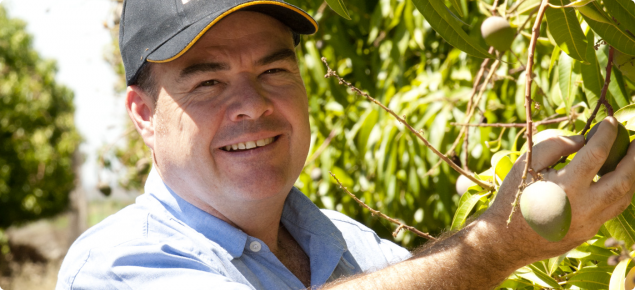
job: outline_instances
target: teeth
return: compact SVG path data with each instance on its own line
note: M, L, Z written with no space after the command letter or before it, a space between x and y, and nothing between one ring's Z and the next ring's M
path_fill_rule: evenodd
M272 136L271 138L267 138L259 140L253 141L249 141L242 143L238 143L230 145L223 147L224 150L227 151L239 150L240 149L242 150L265 146L273 142L274 138Z

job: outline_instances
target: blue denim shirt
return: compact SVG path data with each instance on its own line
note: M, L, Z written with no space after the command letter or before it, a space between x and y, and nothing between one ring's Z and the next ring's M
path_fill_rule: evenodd
M157 172L152 170L145 186L145 194L140 195L134 204L109 217L87 231L74 242L64 260L58 278L56 290L69 289L304 289L303 285L275 256L262 241L197 208L180 197L164 184ZM370 229L340 213L328 210L320 210L299 190L293 187L285 202L281 221L310 259L311 285L320 285L341 277L380 269L410 257L410 252L389 241L381 239Z

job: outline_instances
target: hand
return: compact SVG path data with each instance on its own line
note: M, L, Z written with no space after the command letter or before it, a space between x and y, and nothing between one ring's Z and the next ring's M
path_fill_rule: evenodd
M533 147L532 168L537 172L541 172L545 180L556 183L565 191L570 201L572 212L571 226L566 236L560 242L549 242L533 231L522 217L521 211L517 208L511 223L507 227L505 224L511 211L511 206L519 186L525 165L525 155L521 156L501 186L495 201L488 212L479 218L495 227L498 238L508 254L518 254L519 259L525 264L562 254L591 238L595 235L603 223L621 213L630 204L635 187L635 141L630 146L628 152L614 171L606 174L597 182L593 180L609 153L617 132L617 121L610 116L602 124L595 136L584 146L584 136L559 137L547 139ZM549 169L558 159L580 150L569 164L560 170ZM528 176L528 182L532 177Z

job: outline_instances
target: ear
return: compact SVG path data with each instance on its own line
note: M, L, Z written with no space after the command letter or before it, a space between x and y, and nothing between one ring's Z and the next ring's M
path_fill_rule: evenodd
M135 85L127 87L126 98L126 108L130 118L136 128L136 129L143 139L145 144L154 151L155 130L154 125L154 112L155 100L150 96L145 93L142 89Z

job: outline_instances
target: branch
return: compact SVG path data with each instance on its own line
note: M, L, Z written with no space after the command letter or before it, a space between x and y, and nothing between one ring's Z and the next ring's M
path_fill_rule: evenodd
M473 112L472 105L477 92L480 86L480 82L489 63L490 59L486 58L482 62L479 70L474 81L472 90L468 99L468 102L466 110L467 113L463 123L470 123L472 114L468 112ZM462 128L459 133L457 137L450 148L445 154L446 157L451 154L456 148L465 134L466 139L467 141L468 133L467 128ZM443 163L443 159L440 159L437 163L430 168L422 177L428 176L433 173L435 169L439 167ZM490 47L488 52L493 53L495 48ZM465 149L466 155L467 157L467 149ZM467 161L464 163L467 164Z
M498 68L501 61L497 59L491 66L488 74L483 83L480 87L479 92L472 106L468 112L465 123L469 123L475 111L475 109L480 101L490 81ZM465 131L464 151L466 155L465 162L467 166L468 157L468 148L469 130L467 127L463 127L462 131Z
M473 114L473 108L474 98L479 87L480 81L490 60L488 57L482 63L480 68L475 79L466 110L467 114L464 121L465 123L469 123ZM468 149L469 130L466 128L462 128L457 138L450 151L446 155L450 152L455 149L463 135L465 133L464 150L465 154L464 169L468 170L468 162L469 158ZM494 48L490 47L488 51L490 54L494 52ZM483 85L483 86L487 86L487 80ZM495 10L493 7L493 14ZM478 102L475 103L478 105Z
M511 221L512 217L518 203L519 198L522 191L526 186L527 174L531 172L533 176L535 174L531 166L532 159L533 133L532 108L531 90L532 80L533 82L532 72L534 61L534 54L538 37L540 33L540 28L543 17L549 2L548 0L542 0L532 29L532 35L528 52L528 59L525 72L526 74L525 102L526 113L527 145L526 162L520 185L519 186L514 202L512 204L512 208L507 223L508 225ZM533 180L537 180L536 175Z
M384 214L379 211L373 209L360 200L345 187L342 184L336 176L331 172L329 172L331 175L337 182L342 189L352 198L359 204L363 207L369 210L373 216L378 216L387 220L399 226L397 228L393 233L393 237L395 237L401 229L406 229L418 235L418 236L429 240L436 241L437 239L430 235L422 232L411 226L404 224L398 220L390 217Z
M519 128L526 127L526 123L507 123L477 124L454 123L453 123L449 123L456 126L479 127L491 127L514 128ZM555 119L539 121L534 123L534 127L542 125L552 124L566 121L570 120L568 116L562 117Z
M494 186L481 180L477 179L467 172L458 166L451 160L432 146L422 134L422 131L417 131L403 118L399 116L380 102L373 98L342 78L334 71L329 66L325 57L321 58L327 68L326 78L333 76L338 79L339 83L347 86L357 94L365 97L370 101L376 104L394 117L425 144L432 152L451 166L455 170L483 188L489 190L494 190Z
M613 116L613 108L606 99L606 95L607 91L610 81L612 64L614 51L613 47L609 46L609 54L608 61L606 69L606 73L605 82L602 89L600 98L599 98L593 111L590 117L588 118L586 123L580 134L580 135L584 136L589 129L593 120L595 119L601 105L604 105L607 110L607 115ZM564 163L568 159L569 155L563 156L560 160L550 167L553 168L560 163Z
M588 131L590 127L592 122L595 118L598 111L601 105L604 104L607 110L607 114L610 116L613 116L613 109L606 99L606 95L610 81L611 75L612 67L614 52L614 48L611 46L609 46L609 52L608 61L606 69L606 73L605 82L601 91L601 95L590 117L587 121L583 129L580 134L583 135Z

